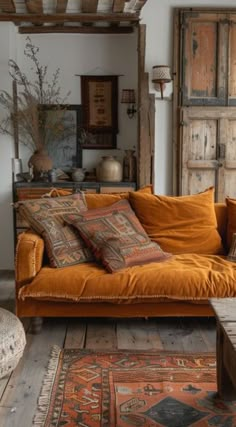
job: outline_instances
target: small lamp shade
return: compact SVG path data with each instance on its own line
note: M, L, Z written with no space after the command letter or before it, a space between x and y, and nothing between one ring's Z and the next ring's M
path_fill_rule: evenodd
M170 67L165 65L156 65L158 66L153 66L153 73L152 82L160 85L161 93L161 97L163 100L163 90L165 83L167 83L171 82L172 78L171 76Z
M161 65L159 66L153 66L153 76L152 81L156 83L161 83L159 82L167 83L171 81L172 80L169 66Z
M122 92L121 103L134 104L135 104L135 90L133 89L123 89Z

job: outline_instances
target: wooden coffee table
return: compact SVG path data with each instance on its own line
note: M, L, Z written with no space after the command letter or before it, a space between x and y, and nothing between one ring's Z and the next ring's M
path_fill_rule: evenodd
M216 349L217 371L217 386L220 397L226 400L236 400L236 298L210 298L210 303L215 313L217 322L217 338Z

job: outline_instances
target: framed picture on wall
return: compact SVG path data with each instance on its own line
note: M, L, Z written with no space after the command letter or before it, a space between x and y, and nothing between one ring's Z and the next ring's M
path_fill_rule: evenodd
M81 93L83 116L83 124L84 138L82 138L82 144L83 148L115 148L114 146L116 139L115 135L117 134L118 130L118 76L109 75L105 76L87 76L81 76Z
M82 167L82 152L79 140L79 129L82 123L82 109L81 105L47 105L45 104L40 107L43 119L45 144L48 154L52 160L54 168L59 168L65 171L69 171L73 167Z

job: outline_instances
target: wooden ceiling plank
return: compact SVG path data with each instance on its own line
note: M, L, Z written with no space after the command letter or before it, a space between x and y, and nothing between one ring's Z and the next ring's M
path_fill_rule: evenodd
M123 12L125 3L125 0L113 0L113 5L112 9L114 13L119 13Z
M44 26L40 27L36 26L22 26L17 29L20 34L28 34L51 33L75 33L96 34L127 34L133 32L133 27L123 26L115 27L87 26L73 26L53 25L49 26Z
M97 10L98 0L82 0L81 9L83 13L95 13Z
M107 13L91 13L69 14L64 13L58 14L18 14L0 13L0 22L5 22L9 21L17 23L23 22L40 23L53 23L76 22L82 22L80 23L89 22L123 22L130 23L130 25L135 24L139 22L139 18L136 14L124 13L109 14Z
M39 14L43 13L43 5L42 0L25 0L26 7L28 12L31 13L35 14Z
M15 5L13 0L0 0L0 10L1 8L2 12L11 13L15 13L16 11Z
M68 0L57 0L56 11L56 13L65 13L67 8Z

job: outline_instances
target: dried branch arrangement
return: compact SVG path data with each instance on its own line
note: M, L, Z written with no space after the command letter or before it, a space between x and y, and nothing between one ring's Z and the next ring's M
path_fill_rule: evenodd
M60 70L58 67L52 75L51 83L48 79L48 66L44 66L40 65L38 58L39 47L33 45L31 38L27 36L24 54L32 63L31 69L34 73L36 77L34 81L30 81L14 60L9 59L9 73L17 89L12 95L4 90L0 91L0 103L7 112L7 114L0 122L0 132L15 137L14 127L17 127L17 133L19 136L19 142L25 145L33 151L46 147L50 140L50 144L75 133L75 129L72 124L66 128L62 119L66 107L66 101L70 93L69 91L63 98L60 93L61 89L59 83ZM50 105L55 112L51 121L47 120L47 113L44 107Z

